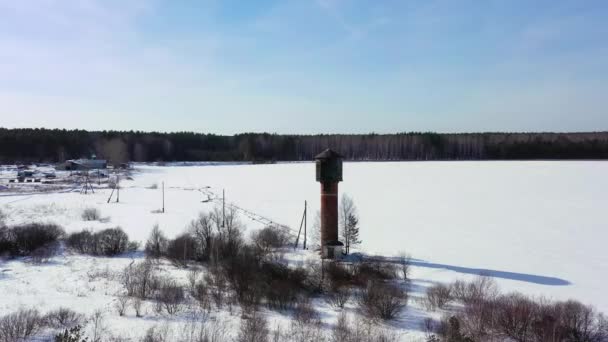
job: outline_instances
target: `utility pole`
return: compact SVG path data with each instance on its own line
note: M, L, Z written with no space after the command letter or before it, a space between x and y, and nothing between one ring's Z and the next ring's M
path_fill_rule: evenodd
M222 219L223 217L222 226L224 229L225 225L225 189L223 189L222 198Z
M120 188L119 184L120 178L119 174L117 174L116 186L117 194L117 198L116 203L119 203L119 194Z
M162 213L165 213L165 195L164 188L165 190L164 184L164 180L162 183Z
M307 234L307 202L305 199L304 217L304 236L303 249L306 250Z

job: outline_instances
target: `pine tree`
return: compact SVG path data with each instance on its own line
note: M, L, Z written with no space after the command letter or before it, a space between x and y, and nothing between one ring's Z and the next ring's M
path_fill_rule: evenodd
M348 233L347 234L348 238L346 247L346 251L347 255L350 251L350 248L358 245L362 243L359 237L359 221L358 217L356 213L352 213L348 216L346 229Z

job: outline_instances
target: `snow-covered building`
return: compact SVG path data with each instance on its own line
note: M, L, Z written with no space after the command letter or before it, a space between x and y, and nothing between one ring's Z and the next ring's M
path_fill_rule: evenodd
M81 170L102 169L107 169L107 160L97 159L76 159L74 160L67 160L65 164L66 170Z

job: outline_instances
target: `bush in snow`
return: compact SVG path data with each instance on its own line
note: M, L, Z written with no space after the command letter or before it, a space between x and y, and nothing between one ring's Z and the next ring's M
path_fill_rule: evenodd
M86 342L89 340L85 337L83 337L82 328L79 324L69 329L66 328L63 332L56 335L54 341L57 342Z
M119 295L114 305L115 309L116 309L119 316L124 316L125 313L127 308L130 301L130 297L123 295Z
M138 246L137 242L130 242L127 234L119 227L115 228L110 228L94 233L87 230L70 234L66 240L68 246L81 253L95 255L113 256L137 250Z
M85 208L83 211L81 216L84 221L96 221L100 219L101 217L99 210L96 208L90 207L92 208Z
M336 323L331 331L330 341L335 342L396 342L400 340L398 335L389 331L374 325L368 320L363 320L359 317L348 317L344 311L338 317L337 323Z
M340 286L334 287L332 286L326 294L325 298L327 303L334 307L339 308L343 308L349 300L351 296L351 291L348 286L342 285L344 286Z
M359 307L364 314L371 318L377 318L385 320L390 320L395 318L407 304L408 297L406 292L402 291L398 286L388 283L373 281L375 282L369 282L367 287L361 291L358 301Z
M165 279L161 281L159 290L157 294L156 299L162 306L169 315L173 315L181 311L183 307L184 302L185 298L185 292L183 287L179 285L174 281L169 279Z
M437 284L428 288L426 292L426 305L429 310L444 309L452 300L452 287L442 284Z
M543 300L535 300L518 293L499 295L495 285L486 278L479 278L474 281L468 283L460 281L454 284L455 292L461 299L463 308L454 313L447 314L436 328L436 332L441 341L475 341L498 340L527 341L580 341L601 342L608 341L608 323L602 314L598 314L593 308L572 300L561 302L554 302Z
M160 280L152 264L148 259L139 263L132 264L128 266L123 270L121 280L124 286L128 296L138 297L139 298L144 299L153 297L160 285Z
M5 223L7 216L1 209L0 212L0 227L2 227L6 224Z
M289 234L285 230L278 227L268 226L252 234L252 240L255 246L265 255L269 253L274 249L282 247L288 244L289 240Z
M79 325L84 322L84 316L68 308L62 307L58 309L50 312L45 315L44 319L47 325L53 328L59 329L63 328L68 329Z
M24 341L36 335L44 327L45 323L43 318L36 309L20 309L19 311L0 317L0 341L5 342Z
M396 266L391 263L387 263L376 261L364 261L366 262L354 263L354 280L356 285L365 286L370 282L381 281L387 281L397 279L398 276Z
M239 333L236 340L238 342L269 342L269 334L268 323L266 319L259 314L254 314L251 318L242 320L241 323Z
M82 231L69 234L66 240L66 244L73 249L78 252L84 254L96 254L96 243L94 235L91 231L84 230Z
M164 234L160 229L158 225L154 225L154 226L146 243L144 251L147 258L151 258L157 260L167 254L167 249L168 241Z
M39 255L54 254L55 247L59 239L64 233L63 229L57 225L51 224L32 223L10 227L0 227L0 255L7 255L12 257L19 256L27 256L40 249L45 247L45 253L39 251Z
M166 255L169 260L175 265L181 267L186 267L189 261L197 260L197 244L195 239L191 235L186 233L181 235L174 239L169 241L167 247Z

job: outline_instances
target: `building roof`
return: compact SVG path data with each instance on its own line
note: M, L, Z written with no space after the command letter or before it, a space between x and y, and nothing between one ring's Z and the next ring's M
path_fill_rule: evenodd
M328 148L316 156L315 157L314 159L335 159L340 158L338 159L343 159L343 156L333 150Z

